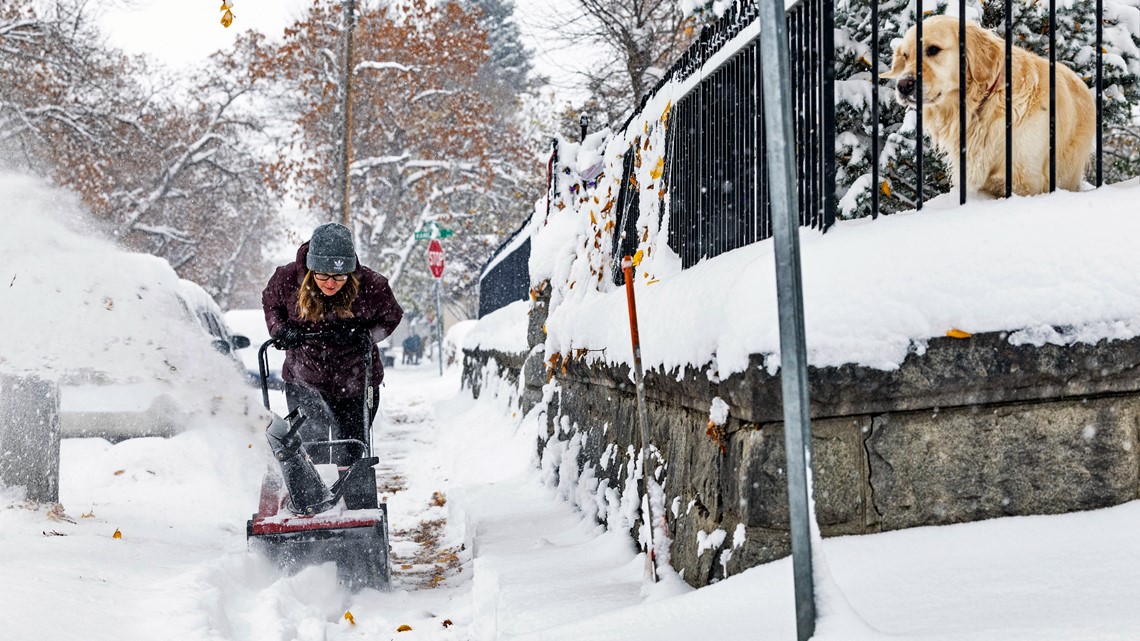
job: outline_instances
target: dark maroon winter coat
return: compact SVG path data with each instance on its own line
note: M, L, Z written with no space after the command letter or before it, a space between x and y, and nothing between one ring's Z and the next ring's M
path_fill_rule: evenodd
M277 336L286 323L297 324L304 332L320 332L347 325L368 329L375 344L390 335L400 323L403 311L395 299L386 277L359 263L355 272L361 283L360 291L351 306L352 318L340 319L330 310L318 322L301 321L297 302L301 284L307 272L305 265L309 245L306 241L298 250L295 261L276 269L263 293L262 300L267 326L271 336ZM312 387L327 397L342 398L364 395L364 357L362 345L341 346L327 340L315 339L287 352L282 373L284 381ZM379 385L383 379L383 366L378 349L373 345L373 364L372 385Z

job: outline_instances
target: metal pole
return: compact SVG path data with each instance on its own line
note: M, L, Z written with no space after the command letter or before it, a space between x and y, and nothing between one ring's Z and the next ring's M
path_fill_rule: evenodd
M353 55L352 36L355 20L355 0L345 0L343 19L343 54L344 60L339 99L341 116L341 139L338 146L337 189L340 199L343 225L350 226L350 178L352 117L351 104L353 68Z
M959 57L959 174L958 178L959 186L959 196L960 204L965 204L967 199L967 161L966 157L967 151L967 140L966 135L967 127L966 104L965 100L966 94L966 16L966 0L959 0L958 10L959 14L959 49L962 53Z
M916 0L916 86L915 95L916 99L915 156L916 174L915 197L915 209L920 211L923 207L924 155L923 100L923 20L922 0Z
M836 209L836 175L835 146L832 141L836 139L835 108L835 58L834 29L834 0L823 0L822 7L821 41L822 81L822 108L823 151L822 166L823 178L823 210L822 231L828 231L835 221Z
M1056 5L1055 0L1050 0L1049 5L1049 115L1049 134L1050 138L1049 153L1049 192L1055 191L1056 185L1056 36Z
M631 256L624 256L621 265L624 274L630 322L634 373L636 386L641 440L640 459L646 504L647 548L645 574L654 583L658 580L655 565L655 552L653 544L653 526L652 501L649 491L652 478L648 461L649 433L647 407L643 374L633 281L632 260Z
M437 313L436 331L437 335L437 358L439 365L439 375L443 376L443 361L442 338L442 330L443 322L441 300L441 289L442 287L441 278L436 278L436 284L435 293Z
M1096 80L1095 87L1096 99L1096 185L1099 189L1103 184L1103 0L1096 0Z
M1010 197L1012 193L1012 151L1013 147L1012 126L1013 105L1012 100L1012 35L1013 31L1012 24L1012 2L1005 2L1005 90L1005 183L1005 197Z
M805 641L814 635L816 616L808 503L807 462L810 458L810 428L802 289L798 240L798 217L795 210L795 191L794 158L790 144L793 139L791 118L792 110L788 84L789 67L783 3L760 1L760 25L761 69L765 107L764 111L769 153L769 178L771 185L780 335L784 427L798 640Z
M871 204L872 218L876 220L879 213L879 195L881 188L879 177L879 126L879 43L878 20L878 0L871 0L872 56L872 176Z

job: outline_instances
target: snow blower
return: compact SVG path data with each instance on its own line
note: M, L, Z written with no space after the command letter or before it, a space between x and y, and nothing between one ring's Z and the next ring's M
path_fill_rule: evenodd
M266 432L267 440L280 469L268 471L262 483L258 512L247 522L247 540L250 549L263 554L291 573L307 566L333 561L336 565L338 581L354 591L367 587L383 590L389 586L390 576L387 508L378 502L374 467L379 460L371 455L369 394L365 393L365 440L333 439L304 442L299 431L308 418L299 407L283 418L274 414ZM359 452L359 456L346 467L338 467L338 480L329 488L311 460L307 447L343 446ZM260 347L259 356L263 403L269 410L267 348L275 342L272 338ZM371 340L366 346L365 389L370 389L371 367ZM323 334L311 334L307 338L321 338ZM325 415L333 421L331 412Z

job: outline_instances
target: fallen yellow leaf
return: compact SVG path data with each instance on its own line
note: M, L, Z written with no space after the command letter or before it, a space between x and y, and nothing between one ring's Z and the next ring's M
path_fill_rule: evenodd
M664 161L663 157L657 160L655 167L651 170L650 174L653 179L660 179L663 173L663 165Z
M946 332L946 336L953 338L960 339L970 338L972 334L955 328L950 330Z
M354 617L350 611L346 611L344 614L344 619L348 621L351 625L355 625L355 622Z
M227 9L223 15L221 19L221 23L224 27L228 28L232 24L234 17L231 11Z
M403 624L397 628L397 632L403 632L412 631L412 629L409 625Z
M117 528L112 536L113 539L121 539L122 537L121 531Z
M881 190L884 195L889 196L891 195L891 190L888 181L884 180L881 185Z
M639 265L642 260L644 256L644 250L637 250L632 258L632 262L635 266Z

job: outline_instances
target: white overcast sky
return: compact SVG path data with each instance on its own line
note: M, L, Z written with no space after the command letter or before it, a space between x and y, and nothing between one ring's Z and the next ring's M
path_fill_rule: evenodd
M256 29L273 38L279 37L283 29L305 10L312 0L233 0L235 21L228 29L220 24L220 0L103 0L105 8L99 22L114 45L132 53L147 53L174 68L200 65L215 51L228 47L243 30ZM581 60L580 55L567 55L566 50L552 49L550 34L541 25L558 24L558 20L549 20L555 0L516 0L516 16L525 42L534 52L534 63L537 71L549 77L563 90L574 83L565 61Z

